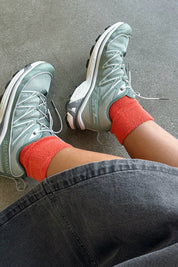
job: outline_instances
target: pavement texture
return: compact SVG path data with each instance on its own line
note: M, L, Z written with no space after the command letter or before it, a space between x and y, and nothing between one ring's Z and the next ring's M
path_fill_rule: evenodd
M75 87L85 79L86 71L85 67L90 49L98 35L103 32L106 27L120 21L129 23L133 30L133 35L130 41L125 62L129 64L132 75L132 85L134 90L147 97L169 97L169 101L143 100L139 101L150 114L154 117L156 122L178 138L178 43L178 0L172 0L109 0L78 0L74 1L48 0L31 0L27 1L17 0L1 0L0 17L0 57L1 61L0 78L1 85L0 90L1 95L7 82L15 72L29 63L40 60L44 60L54 65L56 72L51 88L51 94L62 117L65 118L65 104ZM121 156L128 157L125 151L111 134L107 133L100 136L101 145L97 140L97 134L89 131L71 131L64 122L64 127L60 137L77 147ZM14 181L0 176L0 210L4 209L31 189L37 182L28 177L25 181L27 186L23 192L17 192ZM54 112L55 129L59 126Z

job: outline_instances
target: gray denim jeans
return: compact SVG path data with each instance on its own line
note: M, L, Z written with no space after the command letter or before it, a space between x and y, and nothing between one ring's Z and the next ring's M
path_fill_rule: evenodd
M23 197L0 213L0 267L8 267L69 266L125 266L178 266L178 169L157 163L140 160L113 160L88 164L68 170L46 179Z

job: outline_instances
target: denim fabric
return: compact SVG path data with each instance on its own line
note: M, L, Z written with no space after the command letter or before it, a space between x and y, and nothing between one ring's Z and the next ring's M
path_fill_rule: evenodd
M38 185L26 195L0 213L0 267L7 267L70 266L142 266L178 266L178 169L157 163L139 160L114 160L88 164L68 170L46 179Z

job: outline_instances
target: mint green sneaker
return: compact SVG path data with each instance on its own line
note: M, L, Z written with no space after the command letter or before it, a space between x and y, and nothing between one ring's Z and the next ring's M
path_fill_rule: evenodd
M86 79L81 85L76 88L67 105L67 122L72 129L82 129L80 130L88 129L101 132L110 130L111 126L111 121L109 115L109 109L112 104L113 103L124 96L135 98L135 94L131 87L131 83L127 76L125 66L123 62L123 58L126 54L126 51L130 37L132 32L131 28L127 23L119 22L104 30L106 31L96 40L96 44L91 52L91 56L89 62Z
M26 175L25 171L19 162L19 155L22 148L31 143L45 136L54 135L50 121L51 116L47 107L47 96L49 91L51 80L54 74L54 67L48 63L41 61L28 65L14 75L11 81L7 84L6 89L1 99L0 108L0 175L3 176L16 178L21 177L25 177Z

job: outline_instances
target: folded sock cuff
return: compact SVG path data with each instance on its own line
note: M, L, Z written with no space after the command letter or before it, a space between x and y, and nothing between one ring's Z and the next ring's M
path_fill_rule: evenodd
M56 154L58 152L63 149L67 147L72 147L70 144L66 143L60 139L56 136L49 136L41 139L26 146L21 150L19 159L21 164L25 169L28 176L35 179L39 181L42 181L46 176L49 165L52 159Z
M130 133L141 124L145 122L153 119L151 115L143 109L143 108L138 102L136 99L132 99L126 96L121 99L118 100L114 103L112 105L109 112L110 117L112 121L111 133L115 134L116 137L121 144L123 144L124 140L129 134Z

